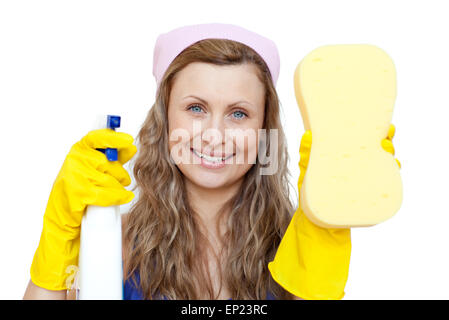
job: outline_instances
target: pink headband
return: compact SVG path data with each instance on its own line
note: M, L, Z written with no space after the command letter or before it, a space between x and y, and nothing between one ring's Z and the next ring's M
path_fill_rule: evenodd
M274 42L258 34L235 25L216 23L204 24L185 26L160 35L158 37L154 48L153 61L153 74L156 79L158 91L160 82L166 70L170 64L184 49L198 41L209 38L218 38L232 40L245 44L253 49L264 59L270 70L274 86L276 86L280 68L280 60L278 51Z

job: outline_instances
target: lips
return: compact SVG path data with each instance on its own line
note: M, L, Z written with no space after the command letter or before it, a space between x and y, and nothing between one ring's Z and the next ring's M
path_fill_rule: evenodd
M201 153L196 150L192 148L191 147L191 151L197 155L198 157L203 158L208 161L215 162L225 161L233 156L235 155L233 154L227 155L223 154L220 156L212 156Z

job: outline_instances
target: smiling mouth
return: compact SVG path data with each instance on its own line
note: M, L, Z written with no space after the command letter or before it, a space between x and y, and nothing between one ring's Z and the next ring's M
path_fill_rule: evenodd
M193 152L193 153L199 157L211 162L222 162L234 156L236 154L232 154L228 156L224 157L215 157L206 155L199 152L192 148L189 149Z

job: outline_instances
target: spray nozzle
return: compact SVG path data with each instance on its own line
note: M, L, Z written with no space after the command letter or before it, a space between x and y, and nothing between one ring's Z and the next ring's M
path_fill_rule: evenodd
M107 122L106 127L115 131L115 127L116 128L120 127L120 120L121 120L120 116L112 115L107 115ZM98 150L104 153L109 161L117 161L118 157L118 153L116 148L108 148L104 149L100 148L95 149Z

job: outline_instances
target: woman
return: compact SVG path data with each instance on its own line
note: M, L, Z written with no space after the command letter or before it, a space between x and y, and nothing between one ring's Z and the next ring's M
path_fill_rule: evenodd
M264 299L268 294L281 299L293 297L270 277L267 265L272 259L294 211L289 195L287 160L287 150L279 116L279 103L275 88L279 70L277 47L271 41L244 29L232 25L210 24L181 28L159 37L154 54L154 72L158 82L156 101L149 113L138 135L138 154L135 160L134 173L139 191L139 199L123 219L125 293L135 298L137 294L143 298L192 299ZM260 137L256 140L247 138L247 143L237 143L238 139L225 135L226 131L239 132L240 128L258 133L258 129L278 129L278 138L275 142L278 166L274 175L260 175L261 162L256 161ZM167 48L188 37L191 44L166 66L161 66L167 56ZM193 163L175 162L170 152L181 145L190 154ZM222 167L216 168L205 158L225 154L231 156ZM192 135L186 144L170 138L176 129L183 129ZM252 48L240 42L224 39L227 33L261 50L271 65L271 70L264 59ZM203 133L206 131L221 133L221 140ZM195 122L201 127L200 132L194 136L193 127ZM200 163L194 163L193 157L204 156ZM130 182L122 174L121 179L126 186ZM270 134L264 144L270 148ZM128 202L130 197L122 196L122 203ZM158 75L159 68L165 68L163 74ZM244 163L238 161L237 157L244 157ZM191 151L195 139L197 148ZM70 238L75 238L77 229Z
M271 279L267 266L274 254L294 210L289 198L287 179L287 151L279 117L279 103L270 73L265 63L254 50L240 43L224 39L206 39L192 45L181 53L171 64L162 80L157 98L139 134L140 148L134 171L138 186L144 192L128 215L124 233L129 244L125 260L127 271L139 273L142 292L153 295L159 292L168 298L207 299L262 299L269 292L282 299L288 294ZM274 142L279 152L279 168L275 175L260 175L260 162L255 160L258 143L253 138L243 145L236 143L238 136L232 141L230 132L249 131L257 133L259 129L279 129L279 140ZM183 151L187 161L180 161L178 165L170 164L170 153L178 143L177 153ZM214 168L213 163L201 155L212 155L227 158L223 167ZM168 138L179 128L188 133L186 142ZM195 120L201 129L196 134L193 129ZM217 132L216 140L206 130ZM229 107L240 100L246 101ZM129 290L125 285L125 298ZM201 163L192 163L195 158Z
M153 72L157 82L156 102L150 110L138 135L138 152L133 169L140 197L123 218L124 299L300 299L289 292L307 292L283 289L292 286L280 278L274 281L268 269L295 210L289 195L287 147L279 116L279 102L275 87L279 71L279 56L274 42L237 26L222 24L205 24L179 28L159 37L155 46ZM55 182L44 217L44 228L31 270L31 280L24 298L66 298L65 269L77 261L81 218L87 204L112 205L127 203L134 196L122 187L130 184L129 176L121 166L134 156L133 138L124 133L97 130L91 132L73 147ZM334 275L343 287L346 281L350 247L349 229L330 232L308 224L307 228L316 228L316 236L341 239L326 247L334 252L343 251L342 274ZM94 148L115 147L119 149L119 162L110 163ZM263 174L265 150L270 150L270 165L276 164L271 174ZM269 132L277 132L276 139ZM86 177L83 181L80 172Z

